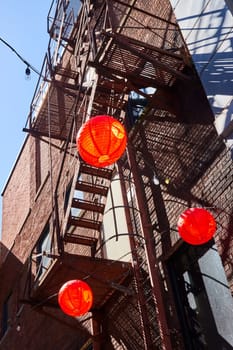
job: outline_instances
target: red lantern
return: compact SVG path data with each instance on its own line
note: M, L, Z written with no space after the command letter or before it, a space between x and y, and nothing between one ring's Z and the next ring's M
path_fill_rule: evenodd
M88 284L83 281L79 280L70 280L63 285L60 289L58 295L58 302L63 312L71 316L81 316L89 311L93 303L93 294L91 289Z
M76 141L78 151L83 160L89 164L96 167L104 167L112 164L119 159L124 152L126 147L127 139L126 131L123 125L119 121L112 117L107 115L101 115L93 117L83 124L78 133Z
M178 231L183 240L190 244L194 245L198 245L203 244L209 241L213 236L216 230L216 224L215 220L211 214L207 210L203 208L189 208L182 213L179 217L178 222Z

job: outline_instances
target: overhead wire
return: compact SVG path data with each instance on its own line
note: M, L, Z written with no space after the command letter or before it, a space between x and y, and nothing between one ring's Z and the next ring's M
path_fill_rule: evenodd
M0 36L0 41L6 46L14 53L16 54L16 56L28 67L25 69L29 68L33 71L38 75L44 79L46 78L42 75L42 73L40 72L30 63L17 52L16 49L5 40L1 37Z

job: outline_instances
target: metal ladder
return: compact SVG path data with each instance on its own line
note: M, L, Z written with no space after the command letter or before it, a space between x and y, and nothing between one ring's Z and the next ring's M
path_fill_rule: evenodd
M63 242L68 243L77 244L91 247L91 256L95 255L96 248L102 224L102 220L105 208L106 200L112 176L113 170L112 168L99 168L91 166L83 162L80 162L75 173L72 186L71 188L69 202L67 207L66 216L63 228Z

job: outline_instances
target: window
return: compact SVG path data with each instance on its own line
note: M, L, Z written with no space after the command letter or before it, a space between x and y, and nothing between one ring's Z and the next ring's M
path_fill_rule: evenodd
M232 327L233 321L233 303L223 267L218 253L216 247L209 244L204 246L191 246L185 245L173 256L168 265L169 269L177 305L178 314L182 328L186 349L191 350L214 349L225 350L232 349L233 341Z
M48 223L43 231L39 240L36 248L37 254L37 277L39 277L46 272L52 260L53 259L45 254L47 254L51 253L52 245L52 241L50 233L50 227L49 223Z
M49 161L48 144L45 142L37 138L35 138L35 174L36 192L38 192L38 191L44 183L47 178L49 170Z
M148 88L142 88L141 90L143 95L140 94L134 91L132 91L129 95L128 103L127 108L127 114L129 122L129 126L132 127L136 121L142 114L148 104L148 100L147 96L154 94L156 90L155 89L151 87L146 87Z
M131 92L129 95L129 98L127 108L127 113L130 125L131 126L133 126L137 119L139 118L147 104L147 102L146 98L142 96L135 92Z

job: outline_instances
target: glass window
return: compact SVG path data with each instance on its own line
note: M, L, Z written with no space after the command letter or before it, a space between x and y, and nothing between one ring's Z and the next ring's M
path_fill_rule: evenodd
M146 87L148 88L143 88L139 90L143 93L142 94L132 91L129 95L128 103L127 108L127 114L130 126L131 127L133 126L135 122L142 114L148 104L148 100L147 96L151 95L155 93L155 89L151 87Z
M36 248L37 252L37 277L41 276L45 272L46 272L52 260L53 259L47 255L51 253L52 245L52 241L50 233L50 226L48 223L42 233L41 237L39 240Z

